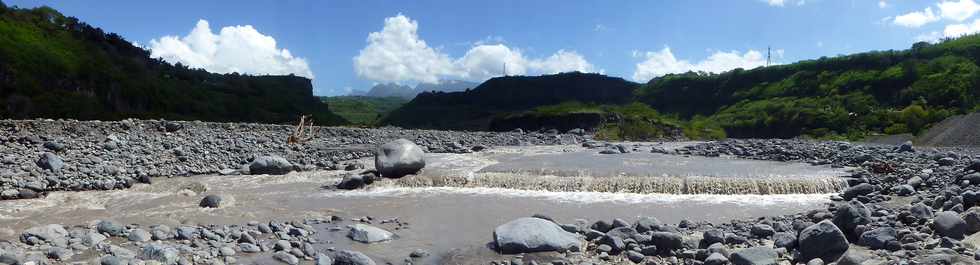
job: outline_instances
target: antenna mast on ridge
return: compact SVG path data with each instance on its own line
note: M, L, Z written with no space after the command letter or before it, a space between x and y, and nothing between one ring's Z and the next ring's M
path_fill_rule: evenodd
M771 62L771 46L767 46L767 56L766 67L769 67Z
M506 62L504 62L503 65L503 76L506 77L507 75Z

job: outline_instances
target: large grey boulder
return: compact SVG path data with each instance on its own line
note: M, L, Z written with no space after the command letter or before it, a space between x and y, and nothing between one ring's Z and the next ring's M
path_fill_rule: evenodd
M853 200L841 206L834 214L833 219L833 223L842 231L853 239L857 236L855 229L857 226L867 224L871 222L871 217L870 210L862 203L856 200Z
M286 159L282 157L272 155L274 156L260 156L255 158L249 165L249 172L254 175L257 174L280 175L288 173L294 170L295 166Z
M66 241L65 237L68 235L68 231L63 226L56 224L50 224L42 226L34 227L25 230L21 235L21 241L28 244L34 244L46 242L48 243L52 243L60 241Z
M559 226L553 222L538 218L527 217L514 220L499 226L494 230L493 234L498 251L504 254L526 253L548 251L579 251L581 247L581 242L577 236L564 230Z
M890 227L883 227L867 231L862 233L860 237L859 244L866 246L872 249L883 249L887 247L889 243L893 242L897 242L897 232L894 228Z
M333 256L333 265L375 265L376 263L366 255L360 252L349 250L344 250L336 252Z
M968 227L966 221L955 212L951 211L938 212L934 220L934 229L938 235L944 236L959 240L963 239Z
M736 251L731 254L731 262L735 265L776 265L778 254L772 247L754 247Z
M348 235L352 240L364 243L373 243L387 241L392 239L396 236L390 232L380 228L368 225L362 224L355 224L350 226L350 230Z
M798 244L801 260L809 260L817 258L827 261L837 260L849 248L849 244L843 232L833 223L827 220L824 220L816 224L810 226L801 231L798 238Z
M863 183L856 185L847 189L842 193L842 197L846 200L850 200L856 197L872 193L875 189L874 185L866 183Z
M176 264L179 258L179 251L172 247L165 245L157 243L152 243L144 245L138 255L138 258L145 260L151 260L160 262L160 263L169 265L172 264Z
M424 152L417 144L405 139L398 139L379 146L375 155L375 167L380 176L388 178L398 178L407 175L416 173L425 167Z
M52 153L48 153L46 152L40 156L40 157L36 162L37 165L43 169L54 171L58 171L64 167L64 163L62 159L58 156Z

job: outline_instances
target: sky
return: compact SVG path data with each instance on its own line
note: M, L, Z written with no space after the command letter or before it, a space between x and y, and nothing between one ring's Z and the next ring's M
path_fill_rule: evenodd
M926 0L922 1L870 0L748 0L634 1L540 0L463 1L447 0L417 1L259 1L3 0L6 4L23 7L48 6L124 38L151 51L151 56L219 73L292 74L313 78L315 95L343 95L381 83L411 85L449 80L481 81L504 74L533 75L572 71L596 72L642 83L668 73L693 71L721 72L740 67L748 69L766 65L767 53L775 64L875 50L906 49L918 41L932 41L980 31L980 5L974 0Z

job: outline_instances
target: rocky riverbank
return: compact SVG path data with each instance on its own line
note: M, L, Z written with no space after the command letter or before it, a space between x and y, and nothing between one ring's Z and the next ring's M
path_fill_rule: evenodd
M140 120L127 120L115 122L60 120L1 120L0 125L0 199L34 198L50 191L105 190L127 188L138 182L151 182L152 178L209 174L249 174L249 165L257 162L267 170L256 173L273 173L279 171L349 168L357 168L363 166L345 164L345 161L372 156L376 145L399 138L404 138L415 142L430 152L464 153L500 145L531 145L575 143L581 140L581 136L571 135L513 132L504 133L407 130L395 128L364 129L335 127L320 127L309 141L297 144L287 144L287 138L294 132L294 127L278 125Z

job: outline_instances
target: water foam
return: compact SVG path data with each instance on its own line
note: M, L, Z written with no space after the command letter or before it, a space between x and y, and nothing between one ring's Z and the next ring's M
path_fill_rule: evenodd
M732 195L708 194L664 194L660 193L652 194L620 193L598 192L564 192L475 187L468 188L446 187L430 187L420 188L398 187L374 187L369 189L331 192L320 194L325 197L381 197L402 198L410 196L418 196L423 197L451 195L493 196L540 199L568 203L578 203L583 204L600 203L643 204L653 203L658 204L687 203L700 204L731 204L749 206L787 205L810 205L814 203L830 202L829 198L831 194L789 194L767 195L750 194Z
M381 179L372 186L417 188L438 187L471 188L494 188L535 191L566 192L593 192L649 194L755 194L761 195L780 194L819 194L839 192L845 188L846 184L842 179L835 177L763 177L743 178L687 176L683 177L617 176L604 177L543 175L520 173L489 173L474 173L463 176L454 175L450 176L409 176L398 179Z

